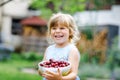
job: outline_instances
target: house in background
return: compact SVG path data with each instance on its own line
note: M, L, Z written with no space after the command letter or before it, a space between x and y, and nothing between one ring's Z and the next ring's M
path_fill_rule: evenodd
M30 2L30 0L23 0L25 1L21 0L23 1L19 0L13 0L7 3L1 7L1 24L0 22L1 26L0 25L1 29L1 38L3 43L8 45L12 45L12 46L16 47L20 46L21 42L21 39L19 33L20 35L19 27L20 29L20 24L18 24L19 21L26 17L27 17L29 12L28 13L28 9ZM14 26L16 26L18 31L17 30L15 34L14 30ZM3 2L5 2L5 0L0 1Z
M108 31L108 45L111 46L113 39L117 36L119 37L118 44L119 49L120 47L120 5L113 5L110 10L104 10L92 11L88 11L78 12L73 15L75 19L77 24L80 28L84 28L86 26L96 26L96 28L100 30L102 28L103 28L107 27Z
M22 38L21 38L23 25L19 23L24 19L34 15L40 15L40 12L38 11L33 11L29 10L29 6L32 0L8 0L9 2L2 6L0 6L0 30L1 34L0 34L2 42L5 44L10 45L16 48L18 47L19 48L22 44ZM79 12L75 13L74 18L75 18L78 25L79 26L93 25L97 26L96 25L100 26L107 25L109 26L110 31L113 31L110 35L111 37L111 35L115 36L115 35L119 34L120 37L120 16L119 12L120 14L120 9L119 5L113 5L111 9L112 10L107 10L93 11L89 11ZM8 1L6 0L0 0L0 4L6 1ZM119 40L119 48L120 46L120 38ZM114 31L113 28L114 28L116 30ZM115 0L118 1L119 3L119 0ZM113 33L115 34L113 35L112 33ZM110 43L112 42L110 41L109 41Z
M29 18L33 16L38 16L40 15L40 11L36 10L30 10L29 7L32 0L7 0L10 2L8 2L5 0L0 0L0 4L5 3L3 2L7 2L7 3L0 7L0 32L2 43L9 46L9 45L12 46L17 49L17 48L21 47L22 43L23 27L23 25L25 29L25 25L27 26L25 22L24 24L25 20L22 24L21 21L24 20L29 17Z
M22 52L27 52L32 51L37 52L41 52L41 53L45 51L45 50L48 45L47 38L46 40L47 32L47 21L38 16L32 16L24 19L20 22L22 25L22 36L21 34L22 40Z

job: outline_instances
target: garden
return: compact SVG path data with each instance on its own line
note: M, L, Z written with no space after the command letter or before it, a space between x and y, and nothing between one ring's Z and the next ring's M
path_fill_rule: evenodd
M19 54L13 53L12 52L9 59L7 58L8 59L4 58L1 62L0 60L0 80L41 80L41 78L37 73L37 63L40 61L36 60L37 58L36 56L36 59L34 55L33 57L30 52L30 55L24 55L24 56ZM33 59L35 60L32 60Z
M80 52L81 57L80 62L79 68L78 75L81 79L82 80L120 80L120 51L118 47L118 35L115 35L113 36L113 32L109 32L112 31L117 32L112 29L112 26L110 30L110 28L104 26L100 29L97 28L100 26L97 25L93 26L85 26L82 28L83 26L79 26L80 34L80 39L77 43L76 45ZM25 41L23 41L23 43L26 47L24 47L24 52L20 51L16 52L18 51L7 52L2 49L0 49L0 80L42 80L42 79L41 75L40 77L37 71L38 69L38 64L43 58L43 52L39 53L33 51L37 49L38 50L43 50L49 45L46 45L47 42L42 38L47 36L43 35L44 32L44 35L47 28L47 26L39 28L38 29L38 24L36 28L34 27L30 27L27 25L25 26L24 27L24 32L27 34L21 33L25 35L24 39L25 37ZM47 0L39 2L41 1L39 0L33 0L33 3L28 7L34 10L39 10L43 13L39 15L45 19L48 20L50 16L54 13L59 12L63 12L68 13L72 15L78 12L81 12L87 10L91 10L89 11L95 10L97 13L97 10L101 10L113 4L114 0L100 0L102 1L96 0L91 1L85 0L70 0L72 1L66 0L59 1L57 0ZM31 38L33 39L26 39L29 35L30 35L34 36ZM36 40L35 40L35 36L39 36ZM40 36L40 32L42 32L42 37ZM42 43L38 45L39 42L41 42ZM40 39L41 37L42 41L38 39ZM30 44L25 44L25 43L29 43ZM35 41L33 42L32 40L33 40ZM77 6L72 6L75 5ZM112 35L113 37L111 38ZM23 44L22 46L23 49ZM44 44L45 42L45 46ZM34 44L34 48L33 47Z
M108 35L112 36L111 35L111 33L108 27L106 28L107 27L102 27L102 29L95 30L97 31L95 32L94 33L92 26L90 27L88 27L82 30L81 31L81 38L77 45L79 50L81 53L81 60L79 70L79 76L80 76L82 80L120 80L120 76L119 78L120 72L120 51L118 47L118 39L117 35L115 35L110 39ZM111 40L112 42L111 46L110 44L109 46Z
M112 79L116 80L120 80L120 51L117 46L118 42L118 37L114 38L113 43L111 46L111 48L105 48L105 44L104 44L103 48L104 47L102 51L102 47L97 49L94 49L94 46L90 45L91 43L90 44L91 40L93 45L94 42L93 32L91 29L84 29L86 30L82 30L81 34L81 38L77 45L78 48L81 53L81 57L78 74L81 79L82 80L112 80ZM9 57L7 57L3 58L0 62L0 80L42 80L42 77L38 75L38 71L37 73L38 67L38 63L42 60L43 56L43 53L38 53L30 51L31 52L18 53L12 52ZM99 37L103 40L100 35L102 33L103 36L103 32L100 32L99 31ZM98 38L98 42L97 41L97 39L95 39L95 40L97 43L99 43L99 39ZM103 45L102 43L99 44L97 44L97 46L101 44ZM103 29L102 31L104 31ZM103 42L105 41L101 41ZM80 44L81 42L81 46ZM104 51L105 49L105 53ZM104 55L106 56L103 56Z

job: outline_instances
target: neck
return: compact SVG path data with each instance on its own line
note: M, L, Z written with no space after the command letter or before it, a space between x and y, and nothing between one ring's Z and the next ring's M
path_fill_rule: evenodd
M62 48L69 44L70 43L65 43L67 44L56 44L56 47L61 48Z

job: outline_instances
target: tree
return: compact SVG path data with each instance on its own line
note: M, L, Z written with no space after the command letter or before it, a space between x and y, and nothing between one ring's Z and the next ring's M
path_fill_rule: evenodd
M42 14L40 14L46 18L50 18L48 17L51 16L52 13L61 12L73 14L74 13L77 11L83 11L85 8L86 0L33 0L32 5L31 3L31 7L37 9L41 10Z
M48 17L51 16L52 13L61 12L72 14L75 14L73 13L78 12L86 10L98 10L103 9L106 5L110 5L114 3L116 1L114 0L33 0L33 1L30 7L37 9L39 9L42 13L41 15L46 18L50 18Z

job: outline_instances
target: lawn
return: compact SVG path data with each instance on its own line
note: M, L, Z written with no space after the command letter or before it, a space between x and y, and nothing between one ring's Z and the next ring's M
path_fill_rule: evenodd
M23 72L22 69L27 68L35 68L37 64L37 62L35 61L31 61L19 58L20 57L14 57L12 56L9 60L1 61L0 62L0 80L42 80L40 76L36 73L36 75L34 72L34 74Z
M12 54L10 59L8 60L6 60L0 61L0 80L42 80L42 77L38 75L37 70L38 67L37 66L38 62L42 60L43 56L38 56L33 53L29 54L30 55L26 54L24 56L19 54L20 55L16 54ZM87 78L98 78L95 80L110 80L111 76L111 72L108 67L107 67L103 65L95 64L91 64L91 63L89 64L84 62L83 64L82 61L83 63L82 58L81 61L79 69L78 74L80 76L81 80L90 80ZM119 78L120 72L120 68L118 67L114 69L116 80L120 80L120 76ZM23 69L26 69L27 68L36 70L36 73L31 73L33 74L26 72L28 73L24 72L23 73Z

